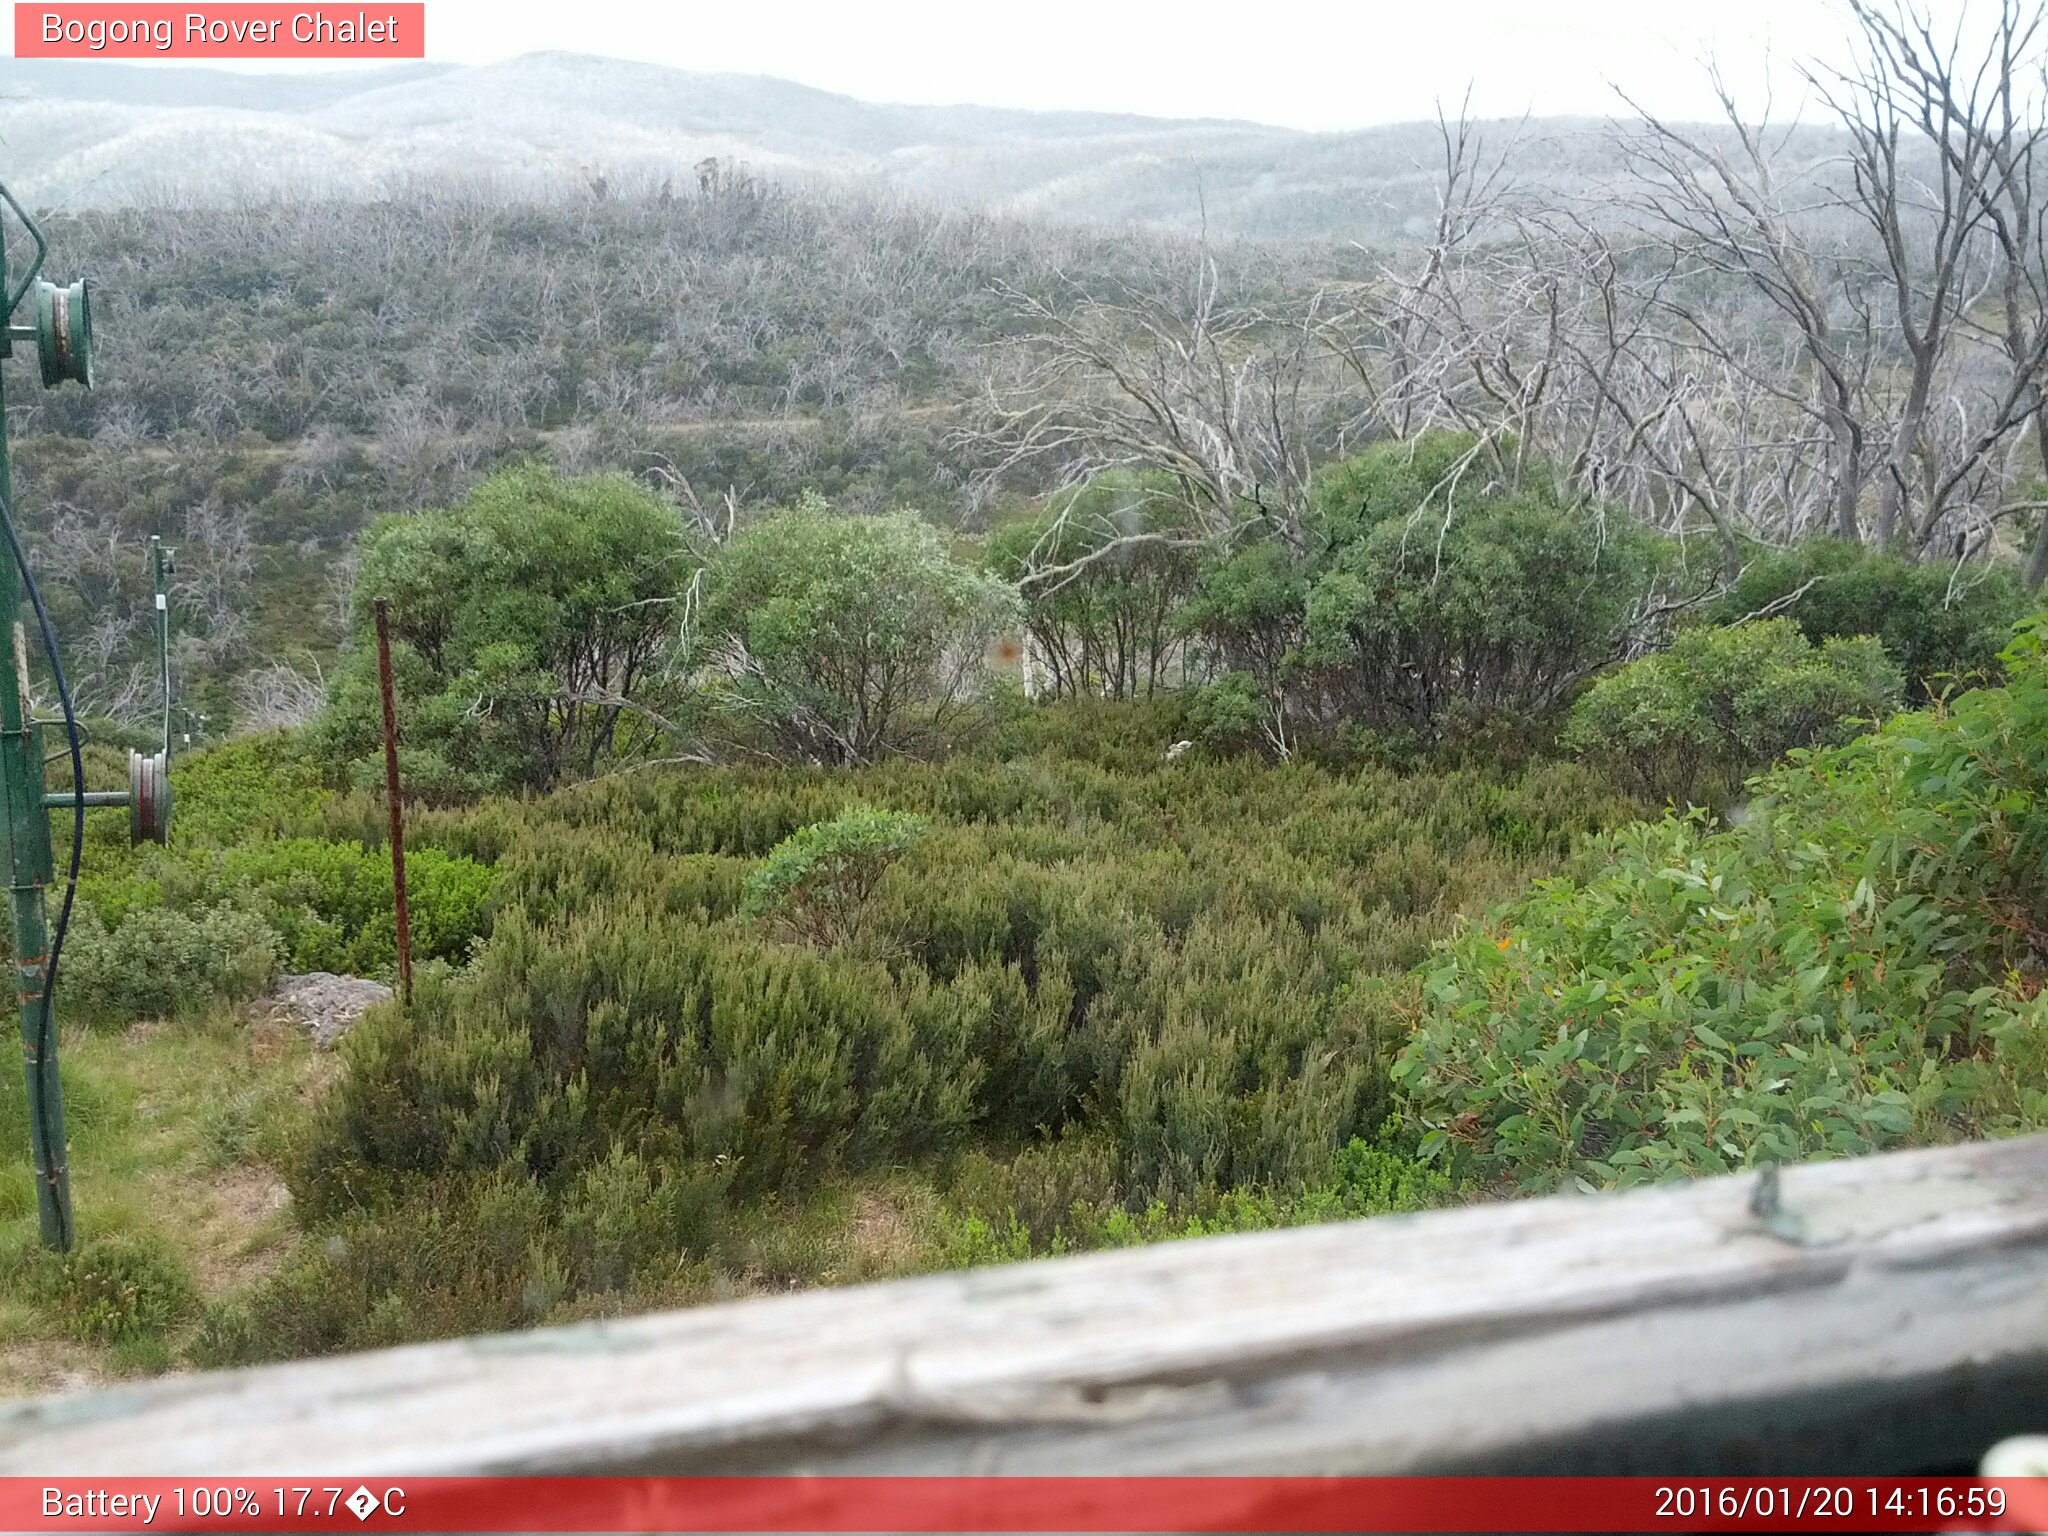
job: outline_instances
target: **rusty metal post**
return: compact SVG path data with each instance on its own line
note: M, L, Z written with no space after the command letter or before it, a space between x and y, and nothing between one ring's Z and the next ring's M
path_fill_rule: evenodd
M402 1004L409 1009L412 1002L412 967L403 834L403 818L397 750L397 736L393 679L390 655L387 599L379 595L374 601L374 608L382 708L387 797L390 823L390 847L393 872L398 974Z

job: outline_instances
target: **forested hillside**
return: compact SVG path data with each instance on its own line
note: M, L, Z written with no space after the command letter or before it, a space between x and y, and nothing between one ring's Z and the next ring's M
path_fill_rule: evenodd
M707 520L821 493L851 512L913 506L949 527L985 519L993 454L959 437L983 364L979 350L1021 329L998 285L1041 291L1072 281L1107 286L1147 272L1182 247L853 198L796 198L738 175L684 196L532 208L431 190L403 202L92 214L51 224L66 261L92 274L100 307L99 388L91 395L17 395L17 467L24 517L49 570L87 708L119 715L137 707L148 674L146 586L135 540L156 532L180 548L177 611L184 700L220 728L258 708L232 681L277 659L307 675L329 664L344 631L354 536L374 517L445 502L501 463L536 454L571 471L612 467L674 490ZM1248 247L1230 257L1246 293L1269 296L1300 287L1294 263Z

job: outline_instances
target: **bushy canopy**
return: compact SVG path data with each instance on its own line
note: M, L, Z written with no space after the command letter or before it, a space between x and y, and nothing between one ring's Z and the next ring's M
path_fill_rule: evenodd
M1632 522L1566 496L1539 463L1512 487L1496 481L1471 437L1436 431L1410 441L1381 443L1317 473L1304 546L1249 523L1241 540L1213 553L1181 621L1227 686L1232 720L1257 695L1264 739L1284 752L1302 732L1361 726L1422 741L1440 740L1487 715L1540 717L1562 702L1580 679L1623 653L1649 608L1668 562L1662 542Z
M1521 1187L1628 1182L2037 1127L2048 1114L2048 1011L2037 983L2048 940L2041 924L2048 861L2048 667L2037 628L2008 650L2009 685L1966 694L1950 711L1900 715L1877 733L1783 766L1766 776L1743 826L1714 832L1699 814L1629 827L1592 840L1571 877L1541 883L1531 898L1446 944L1427 974L1417 1031L1394 1071L1428 1130L1423 1147L1488 1182Z
M1873 549L1845 539L1811 539L1789 548L1753 551L1727 594L1706 612L1711 621L1723 624L1768 611L1790 618L1812 642L1839 636L1876 635L1904 673L1912 698L1923 699L1960 685L1997 680L1998 657L2017 620L2031 609L2016 567L1992 561L1916 563L1895 552Z
M1181 637L1180 609L1194 587L1198 566L1186 504L1168 475L1113 472L1054 497L1040 515L997 528L988 541L986 564L994 574L1025 589L1027 633L1034 648L1033 663L1047 671L1047 692L1055 696L1125 698L1151 694L1170 680L1169 667Z
M1436 734L1479 710L1537 714L1552 708L1592 669L1614 658L1658 572L1656 543L1636 525L1570 501L1539 471L1515 489L1488 483L1467 442L1438 434L1412 445L1387 443L1334 467L1319 481L1317 501L1330 550L1307 595L1307 660L1336 674L1333 684L1371 723Z
M935 529L911 513L840 517L813 500L749 526L720 548L704 570L702 598L688 630L688 654L712 723L739 741L818 763L855 764L888 754L942 749L963 715L972 709L987 647L1020 617L1015 590L1001 580L953 561Z
M1794 748L1841 741L1899 707L1904 679L1879 641L1871 636L1833 637L1812 645L1792 621L1779 619L1726 628L1707 626L1683 631L1669 651L1643 658L1600 680L1576 702L1565 737L1567 745L1604 765L1641 794L1684 803L1698 791L1728 793L1750 774Z
M675 626L674 601L690 564L691 541L673 507L621 475L564 480L545 467L526 467L492 477L455 507L383 519L365 537L355 590L353 647L321 726L328 753L375 779L380 723L371 599L388 597L408 791L426 794L548 786L567 774L590 771L608 753L632 750L637 718L623 707L660 657Z

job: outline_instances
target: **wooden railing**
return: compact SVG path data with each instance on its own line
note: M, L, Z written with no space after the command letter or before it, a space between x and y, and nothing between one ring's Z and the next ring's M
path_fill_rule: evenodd
M187 1377L0 1406L0 1474L604 1472L1338 1473L1410 1471L1815 1472L1969 1470L1995 1439L2048 1425L2048 1136L1808 1166L1611 1196L1564 1197L1174 1244L244 1371Z

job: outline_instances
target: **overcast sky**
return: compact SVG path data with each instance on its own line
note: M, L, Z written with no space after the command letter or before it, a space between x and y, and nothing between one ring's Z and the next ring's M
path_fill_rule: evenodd
M1834 0L1234 0L1229 5L1200 0L1030 0L1021 4L964 4L959 0L746 0L713 6L630 0L427 0L429 56L447 62L486 63L537 50L572 50L704 70L770 74L872 100L1125 111L1165 116L1223 116L1315 129L1337 129L1418 119L1471 87L1481 115L1604 113L1615 105L1610 81L1667 116L1712 116L1700 65L1709 52L1718 57L1746 104L1770 89L1783 110L1793 105L1792 61L1816 54L1840 56L1845 24ZM1985 0L1930 0L1943 18L1984 11Z
M439 59L478 63L540 49L572 49L699 69L772 74L873 100L1130 111L1165 116L1226 116L1315 129L1356 127L1428 116L1439 98L1461 96L1469 81L1482 114L1605 112L1614 103L1608 82L1622 83L1656 110L1691 117L1712 113L1698 64L1713 49L1747 94L1764 89L1766 50L1785 57L1840 50L1841 14L1829 0L1237 0L1222 5L1198 0L1037 0L1021 4L964 4L959 0L852 0L663 5L631 0L428 0L429 49Z

